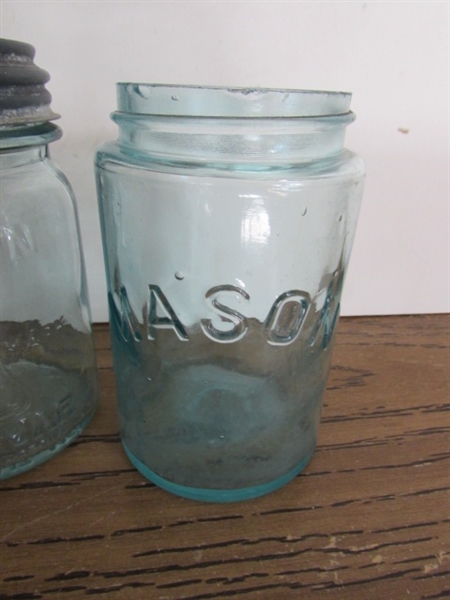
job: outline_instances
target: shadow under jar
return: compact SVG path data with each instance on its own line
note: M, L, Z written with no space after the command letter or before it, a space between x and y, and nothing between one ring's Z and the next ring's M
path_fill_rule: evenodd
M343 148L345 127L355 119L349 108L351 94L294 90L235 89L120 83L118 87L118 110L112 117L119 127L119 139L100 148L95 162L107 277L114 362L123 446L133 464L149 479L172 493L199 500L232 501L256 497L279 488L302 470L313 454L329 367L344 275L352 246L362 191L364 168L361 159Z

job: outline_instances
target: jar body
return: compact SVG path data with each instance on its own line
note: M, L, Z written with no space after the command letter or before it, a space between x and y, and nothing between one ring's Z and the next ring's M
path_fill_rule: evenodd
M145 476L172 492L195 499L217 501L241 500L270 492L294 477L311 458L316 444L321 407L330 363L343 279L351 248L362 190L363 168L360 160L345 150L327 161L266 167L235 164L166 162L120 143L106 145L97 155L97 176L109 295L110 317L122 439L129 458Z
M33 145L33 136L28 135L25 147L8 148L1 151L1 269L0 310L1 388L0 477L5 478L18 474L43 462L61 450L79 434L91 417L96 407L98 397L94 349L76 211L70 186L64 176L49 161L46 145Z

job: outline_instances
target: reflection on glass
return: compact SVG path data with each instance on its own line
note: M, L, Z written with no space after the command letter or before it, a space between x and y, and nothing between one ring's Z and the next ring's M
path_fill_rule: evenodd
M270 237L271 231L269 217L268 213L264 205L264 200L259 195L248 194L239 196L253 200L245 212L244 218L241 223L241 239L244 244L267 244Z

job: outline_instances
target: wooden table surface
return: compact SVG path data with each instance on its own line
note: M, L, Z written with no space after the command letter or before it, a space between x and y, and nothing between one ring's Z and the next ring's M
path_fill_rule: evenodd
M0 600L100 598L111 599L205 600L234 598L278 600L284 598L358 600L429 600L450 597L449 453L449 316L443 315L403 317L341 318L326 396L317 452L305 471L281 490L256 500L231 504L206 504L175 497L149 483L128 463L119 439L114 382L107 328L103 325L95 326L101 393L100 406L92 422L72 446L39 468L1 483L1 553Z

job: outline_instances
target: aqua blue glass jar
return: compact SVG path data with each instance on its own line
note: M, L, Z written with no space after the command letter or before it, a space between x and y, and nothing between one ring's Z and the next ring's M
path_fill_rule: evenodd
M365 172L361 159L343 148L345 127L355 119L349 108L351 94L289 90L235 89L120 83L118 87L118 110L112 115L119 128L119 140L104 145L97 153L96 169L109 297L112 341L123 446L133 464L149 479L172 493L200 500L215 501L243 500L270 492L297 476L313 455L339 311L342 286L354 236Z
M43 87L49 75L33 64L34 48L28 44L11 40L0 40L0 69L2 76L0 88L0 400L0 479L4 479L31 469L50 458L67 446L84 428L94 413L98 398L95 356L79 231L74 197L68 181L50 159L48 145L61 137L61 130L50 121L58 117L50 109L50 95Z

